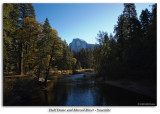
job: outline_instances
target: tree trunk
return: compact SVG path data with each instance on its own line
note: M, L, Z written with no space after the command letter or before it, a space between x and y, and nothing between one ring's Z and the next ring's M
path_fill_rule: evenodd
M37 76L39 82L39 79L41 71L41 66L39 66L38 71L38 75Z
M8 59L8 55L7 53L6 62L6 71L9 76L9 70Z
M21 42L20 45L20 53L19 66L19 73L20 75L24 75L23 68L23 46Z
M45 88L47 85L47 81L48 77L51 64L52 60L52 55L51 53L50 62L49 60L49 65L46 72L45 83L44 81Z

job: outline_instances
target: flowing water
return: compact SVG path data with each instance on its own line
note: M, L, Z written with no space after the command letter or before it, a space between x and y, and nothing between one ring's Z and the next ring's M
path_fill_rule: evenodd
M51 91L40 91L37 95L33 95L32 101L28 102L28 105L45 106L136 106L140 104L141 103L152 103L151 105L155 104L156 102L157 101L146 96L131 92L126 90L111 86L102 84L96 84L93 77L95 73L87 73L77 74L68 76L64 76L63 78L58 80L56 83L52 82L51 81L48 85L48 89Z

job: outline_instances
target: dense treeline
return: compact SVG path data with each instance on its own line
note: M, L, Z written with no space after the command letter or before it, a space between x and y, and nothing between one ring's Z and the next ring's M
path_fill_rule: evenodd
M36 20L34 8L31 4L3 4L3 68L4 72L13 72L17 74L23 75L32 72L36 73L39 79L42 72L45 73L45 82L47 81L49 73L51 68L55 69L64 70L72 70L84 68L95 68L96 71L98 71L98 76L103 77L104 81L105 79L132 78L145 78L156 79L156 51L157 29L157 6L155 3L152 7L152 12L150 12L146 9L142 11L139 19L138 20L135 5L131 3L126 3L128 4L124 4L124 9L122 14L118 18L117 25L115 25L114 31L115 35L109 35L105 32L99 32L97 37L99 44L98 46L91 49L82 49L78 51L72 51L70 46L69 48L66 41L62 41L58 34L56 30L52 28L49 22L48 18L46 18L45 22L41 23Z
M47 17L43 25L42 23L41 23L36 20L35 15L34 7L30 4L3 4L3 58L3 68L4 72L14 72L14 74L18 74L23 75L32 72L37 74L38 79L43 70L44 73L45 71L45 77L46 75L45 82L46 82L49 74L50 68L54 68L62 70L71 69L72 69L73 65L73 54L71 50L68 46L66 42L61 40L62 39L58 36L58 32L54 29L51 28L48 18Z
M99 43L99 47L96 47L94 51L95 65L96 70L97 70L100 77L103 77L104 80L109 79L145 79L151 79L156 80L156 51L157 29L157 6L155 3L152 7L152 12L150 12L146 9L142 11L139 19L138 20L135 5L132 3L125 3L123 12L118 18L117 25L115 25L114 30L115 36L110 35L110 37L107 33L103 32L99 32L97 39L98 39Z
M48 77L48 74L50 70L50 68L55 68L61 70L68 70L86 68L93 68L93 63L91 62L93 59L93 55L92 50L87 49L83 49L78 52L72 52L71 47L68 47L68 45L66 41L62 41L60 37L57 35L57 31L51 28L48 18L47 17L43 25L42 23L41 23L36 20L35 15L34 7L30 4L4 4L3 7L3 36L4 38L3 43L4 55L3 59L4 67L4 72L14 72L17 74L23 75L31 71L33 71L37 73L38 77L39 77L41 72L45 70L46 70L46 77Z
M77 62L75 63L77 63L74 67L74 69L79 69L84 68L82 69L89 68L94 68L94 63L93 50L91 47L90 49L86 48L87 49L82 48L82 49L77 51L73 51L73 57L76 58Z

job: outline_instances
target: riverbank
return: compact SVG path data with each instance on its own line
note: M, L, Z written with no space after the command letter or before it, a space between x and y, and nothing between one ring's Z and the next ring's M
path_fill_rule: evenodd
M156 96L157 98L156 94L157 90L156 85L155 83L148 81L150 80L145 80L145 79L141 81L136 81L132 80L134 81L128 80L112 80L102 81L102 79L98 79L97 82L100 83L105 84L106 86L108 85L120 88L133 92L147 96L154 99L157 99Z
M4 95L3 99L4 103L4 106L137 106L139 102L140 103L152 103L155 107L156 103L156 99L152 99L151 97L146 97L148 96L138 92L136 92L143 89L148 91L148 88L140 88L143 86L133 83L135 82L121 80L113 81L102 81L104 80L95 81L96 77L96 73L94 72L82 72L84 73L56 76L57 75L51 76L52 78L47 81L47 86L46 88L42 88L43 84L42 87L39 82L37 84L37 80L31 76L25 77L8 78L4 78L4 84L8 84L4 86ZM136 85L138 89L136 91L135 89ZM10 90L7 90L9 86Z
M34 78L36 77L26 76L21 77L15 76L14 78L12 77L8 77L8 76L3 78L3 105L6 106L10 106L20 104L24 101L27 100L29 101L31 99L32 95L33 94L35 90L39 89L39 86L36 79Z
M40 77L38 82L35 74L33 73L28 74L21 76L23 75L15 75L13 72L7 73L4 72L3 79L3 105L8 106L10 106L20 104L24 101L22 100L28 99L28 101L32 99L32 96L35 92L36 91L42 90L42 83L44 82L45 76L45 72L42 72L41 76ZM49 77L47 82L48 84L48 88L47 86L46 90L50 90L50 88L52 83L50 83L51 81L55 83L60 79L64 78L64 76L68 75L73 76L71 75L78 74L84 72L93 72L93 69L81 69L79 70L74 70L74 72L71 70L51 70L50 74L49 72Z

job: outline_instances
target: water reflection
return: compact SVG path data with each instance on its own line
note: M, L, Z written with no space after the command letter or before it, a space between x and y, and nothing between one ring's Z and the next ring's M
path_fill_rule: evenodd
M84 78L82 74L77 74L77 75L60 80L57 82L56 83L52 82L49 83L48 88L51 91L41 91L38 96L38 99L40 100L34 100L39 102L35 103L34 101L33 105L37 105L48 106L48 105L53 106L108 106L106 105L111 106L137 106L137 103L156 103L156 100L152 99L142 95L131 92L125 90L110 86L107 86L102 84L96 85L93 80L85 80L85 76Z
M83 86L75 86L77 87L73 87L69 93L68 91L68 98L65 105L68 106L75 106L73 105L80 106L92 106L94 103L95 98L96 100L96 95L95 97L94 93L97 93L97 89L95 88L90 88L86 86L87 87Z

